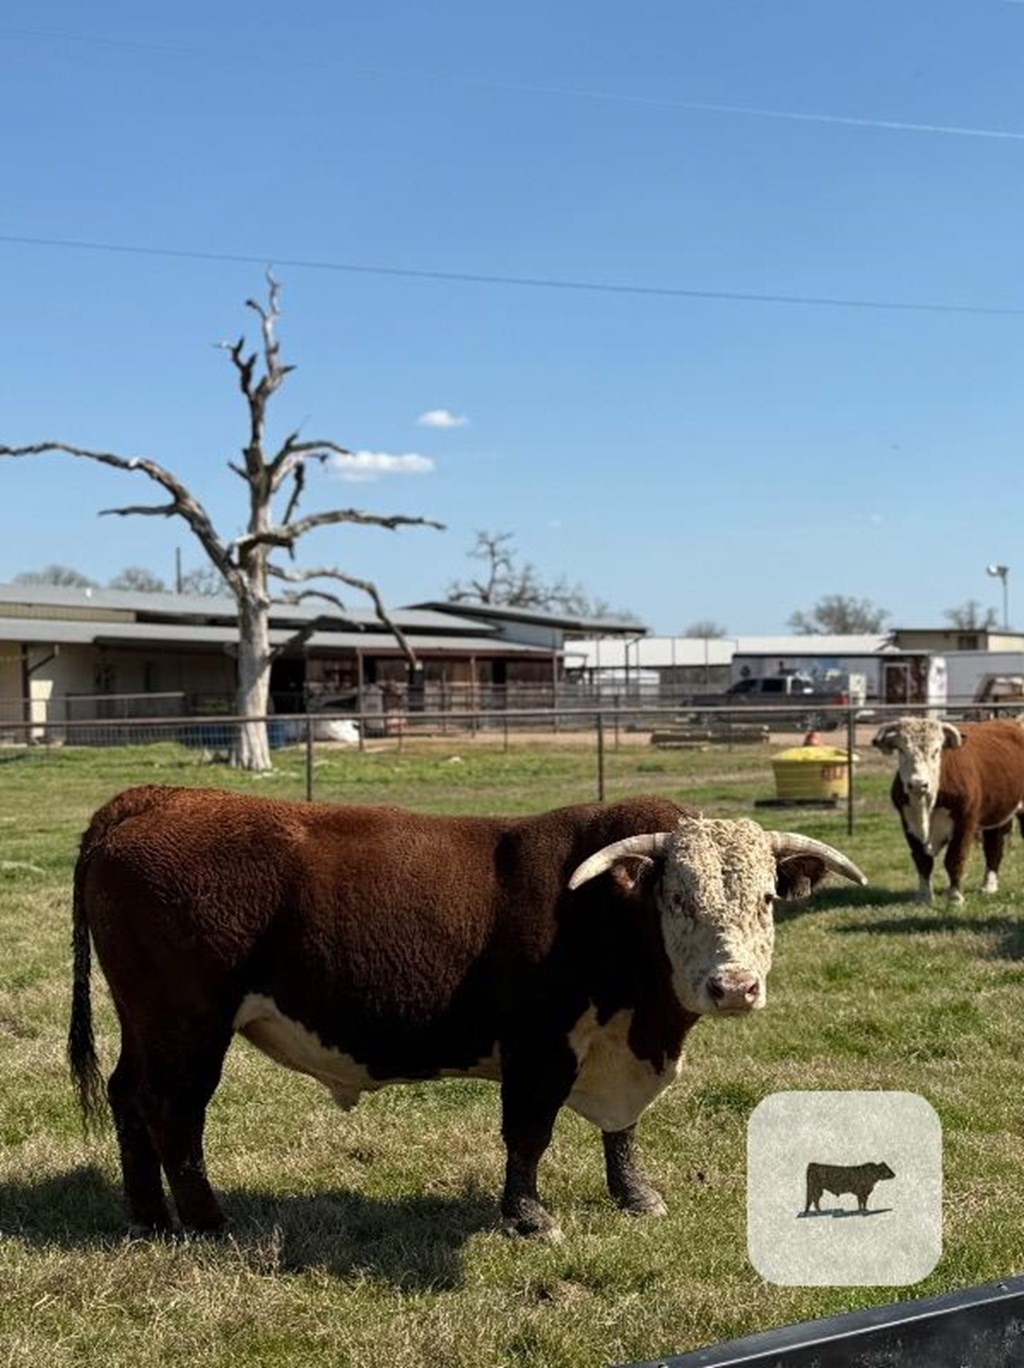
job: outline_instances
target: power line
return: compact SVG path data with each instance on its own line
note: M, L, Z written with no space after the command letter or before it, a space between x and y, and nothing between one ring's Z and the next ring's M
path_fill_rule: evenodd
M687 100L669 96L643 95L580 87L401 69L356 69L344 67L349 79L415 81L495 90L694 112L890 131L1005 141L1024 141L1024 131L966 125L956 125L784 109L725 102ZM177 56L221 59L221 54L187 46L65 32L10 27L0 31L12 36L84 43L95 46ZM337 68L340 64L323 59L304 58L291 64L317 68ZM269 60L258 54L248 54L247 62ZM1005 3L1024 5L1024 0L1001 0Z
M306 270L432 281L624 296L681 299L935 314L1024 317L1024 307L923 302L712 289L545 277L517 276L495 273L456 271L284 257L274 253L257 255L236 252L181 249L155 246L5 234L0 234L0 243L63 250L75 250L159 258L266 266L269 261L279 267Z

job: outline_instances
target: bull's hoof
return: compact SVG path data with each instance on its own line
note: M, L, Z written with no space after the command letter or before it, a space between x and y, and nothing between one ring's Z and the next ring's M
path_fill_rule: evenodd
M657 1190L645 1184L637 1187L618 1199L618 1205L623 1212L636 1217L662 1217L668 1214L667 1205Z
M950 888L946 893L947 902L951 905L959 905L964 903L964 896L960 890L955 888Z
M535 1239L557 1244L563 1239L562 1231L553 1217L537 1202L529 1200L517 1203L514 1210L503 1212L502 1232L508 1236Z
M919 888L915 895L914 900L917 904L924 905L931 905L933 900L931 889Z
M994 874L986 874L981 890L982 893L989 896L997 894L999 890L998 879Z

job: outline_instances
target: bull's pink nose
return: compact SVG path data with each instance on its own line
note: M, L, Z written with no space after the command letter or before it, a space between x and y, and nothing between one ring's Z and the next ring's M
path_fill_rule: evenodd
M759 996L759 980L753 976L729 977L715 976L708 980L708 992L718 1008L724 1010L750 1010Z

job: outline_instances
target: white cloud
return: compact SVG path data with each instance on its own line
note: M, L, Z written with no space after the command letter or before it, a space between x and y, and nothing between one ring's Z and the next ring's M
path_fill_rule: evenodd
M441 408L426 411L419 416L416 421L420 425L428 427L446 429L466 426L470 423L468 417L457 415L446 409Z
M434 470L435 464L433 458L416 453L395 454L362 450L346 456L337 455L332 458L332 469L344 479L351 482L368 482L386 474L424 474Z

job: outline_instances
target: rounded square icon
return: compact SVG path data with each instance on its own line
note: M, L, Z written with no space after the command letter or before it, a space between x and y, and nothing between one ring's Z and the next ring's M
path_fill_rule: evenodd
M747 1239L749 1260L766 1280L780 1285L910 1285L929 1275L942 1252L942 1132L938 1114L924 1098L914 1093L874 1091L795 1091L769 1095L754 1109L747 1127Z

